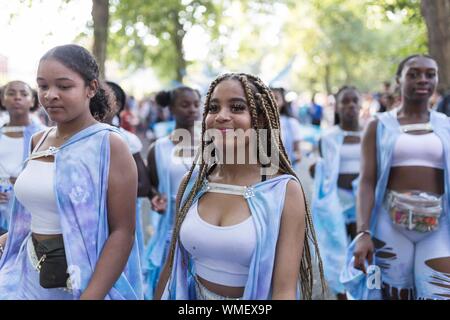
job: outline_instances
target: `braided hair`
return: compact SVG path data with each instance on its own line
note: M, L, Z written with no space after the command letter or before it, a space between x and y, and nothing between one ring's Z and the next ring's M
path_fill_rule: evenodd
M212 82L206 95L205 104L202 121L202 129L201 144L197 155L196 160L200 157L200 161L194 161L186 177L180 186L177 204L176 205L177 210L172 238L172 242L168 256L170 269L174 268L173 267L176 244L179 239L180 229L183 222L190 207L192 206L195 196L200 190L211 169L211 159L206 158L203 151L211 141L205 141L206 124L205 120L208 114L211 97L214 90L219 83L225 80L236 80L240 82L244 90L250 113L252 126L257 131L257 144L260 150L268 150L262 148L265 139L258 129L268 129L270 135L274 135L273 139L268 140L275 143L280 161L279 172L291 175L297 177L289 161L279 133L280 127L279 112L273 95L270 89L257 77L253 75L242 73L228 73L220 76ZM310 300L312 296L313 278L312 258L310 245L313 245L319 265L322 288L322 294L325 290L325 284L321 259L309 208L305 195L303 194L305 200L306 214L305 218L306 226L306 231L303 255L301 258L301 264L299 272L301 287L302 297ZM197 162L199 162L199 172L192 189L187 196L185 202L181 203L188 184L193 174Z

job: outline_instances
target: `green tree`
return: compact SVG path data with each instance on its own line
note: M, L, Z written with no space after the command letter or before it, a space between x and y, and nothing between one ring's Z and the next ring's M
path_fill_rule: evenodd
M185 53L183 47L183 41L187 33L193 26L198 25L207 30L211 31L216 28L220 17L218 9L219 5L212 1L204 0L154 0L150 1L116 0L110 3L111 19L110 36L108 45L111 53L111 57L114 58L127 68L136 69L143 66L150 66L154 68L162 79L182 81L186 73L186 69L189 62L185 60Z

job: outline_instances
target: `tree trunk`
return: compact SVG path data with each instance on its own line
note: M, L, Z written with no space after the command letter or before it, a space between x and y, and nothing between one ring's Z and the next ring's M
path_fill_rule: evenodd
M450 0L421 0L421 12L426 22L428 34L428 45L430 54L436 59L439 67L439 88L445 90L450 90Z
M109 0L92 0L92 13L94 29L94 34L93 53L96 59L99 66L100 78L105 80L105 69L106 53L108 33L109 19Z
M332 94L331 77L331 68L330 64L327 63L325 66L325 72L324 77L326 90L328 95Z
M187 66L184 54L183 44L183 40L186 32L183 28L183 26L179 23L178 18L178 11L174 16L175 26L176 26L175 30L175 34L173 35L173 39L176 51L176 79L179 83L183 83L184 76L186 75L186 68Z

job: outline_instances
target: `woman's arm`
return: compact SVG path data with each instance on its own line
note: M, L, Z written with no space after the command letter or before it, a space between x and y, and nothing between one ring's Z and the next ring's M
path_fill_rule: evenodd
M150 187L149 196L150 201L154 196L158 194L158 188L159 182L157 172L156 162L155 149L155 145L154 143L150 146L149 151L147 157L147 175L149 178Z
M155 143L150 148L147 158L148 170L148 174L150 185L149 199L153 210L159 213L164 213L167 207L167 196L158 192L159 179L158 179L156 159L155 152Z
M107 294L111 289L123 271L127 262L135 240L135 227L136 213L135 204L137 196L137 170L136 165L129 151L127 146L120 137L115 134L111 134L110 139L111 151L107 197L108 213L109 236L105 243L91 279L86 289L82 294L80 298L84 300L104 299Z
M293 300L297 299L297 291L301 259L303 252L305 238L306 222L306 208L302 188L298 182L291 180L287 185L285 203L281 218L280 228L276 250L275 262L272 283L273 287L272 294L272 299L277 300Z
M315 178L315 170L316 164L317 162L313 163L309 168L309 173L312 178ZM321 144L321 138L318 142L318 152L320 157L322 157Z
M135 161L137 167L138 177L138 189L137 193L138 197L147 197L150 192L150 183L149 178L146 167L140 153L139 152L132 155Z
M370 224L371 212L373 208L375 196L375 191L377 175L377 161L376 138L377 124L378 120L374 118L368 125L362 139L361 171L360 175L359 190L357 200L357 233L370 229ZM354 254L355 260L354 264L355 268L359 269L366 273L364 262L367 258L370 265L372 262L374 248L369 234L363 233L356 244Z

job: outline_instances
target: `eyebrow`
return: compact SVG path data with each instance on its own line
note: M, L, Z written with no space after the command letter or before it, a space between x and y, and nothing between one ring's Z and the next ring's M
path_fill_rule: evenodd
M437 71L437 69L433 67L434 68L424 67L426 68L415 67L411 67L407 70L409 71L411 70L415 71L418 70L418 71L422 70L433 71Z
M63 77L59 78L58 78L55 80L60 81L66 80L73 81L75 80L69 78ZM38 76L37 81L41 80L45 80L44 78L40 77L39 78Z
M247 103L246 99L235 97L228 99L229 102L240 102ZM215 98L211 99L211 102L219 102L219 99Z

